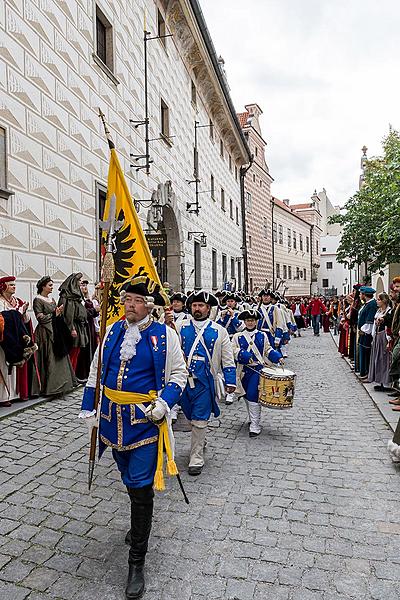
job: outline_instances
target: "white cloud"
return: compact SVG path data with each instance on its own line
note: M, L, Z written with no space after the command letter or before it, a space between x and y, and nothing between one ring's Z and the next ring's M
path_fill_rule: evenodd
M361 147L366 143L369 156L381 153L381 139L387 133L389 123L400 128L399 102L398 51L400 24L400 2L396 0L267 0L250 0L246 3L238 0L201 0L202 7L217 53L223 55L233 100L239 113L247 103L257 102L264 111L262 124L264 138L268 141L267 160L274 180L273 195L298 201L308 199L315 189L325 187L334 204L342 204L357 190Z

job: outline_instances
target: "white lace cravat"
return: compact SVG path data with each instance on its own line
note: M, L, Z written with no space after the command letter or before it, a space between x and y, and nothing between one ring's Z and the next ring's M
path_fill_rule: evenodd
M127 361L133 358L136 354L136 345L141 341L141 336L139 326L145 324L149 319L148 315L147 317L137 323L130 323L125 331L124 338L121 345L120 350L120 361Z

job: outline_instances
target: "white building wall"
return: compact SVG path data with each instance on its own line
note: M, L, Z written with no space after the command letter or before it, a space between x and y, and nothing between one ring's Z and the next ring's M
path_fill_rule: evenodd
M166 51L159 40L148 42L150 138L158 138L160 133L160 96L170 107L170 135L174 136L171 147L161 140L150 143L153 162L149 176L132 168L130 154L144 154L144 127L134 128L128 121L144 119L143 28L145 8L148 30L156 33L156 6L153 0L100 0L99 5L113 26L114 38L114 74L119 83L115 83L93 60L95 3L90 0L44 0L38 5L30 0L5 0L0 5L0 125L7 129L8 187L16 193L7 200L0 198L0 275L15 273L18 279L18 295L30 300L35 292L34 282L46 273L59 282L72 272L81 271L91 282L97 278L97 228L96 183L106 184L108 165L108 148L98 113L99 107L104 112L133 198L148 199L159 184L171 180L177 203L176 215L182 236L180 250L188 275L193 266L193 241L188 240L188 231L203 231L207 236L207 247L202 249L203 286L211 288L211 248L218 251L219 284L222 284L221 255L226 252L228 259L241 257L242 231L229 216L229 198L240 208L239 182L220 155L218 128L214 131L215 143L210 142L208 129L199 130L200 191L210 189L210 171L214 174L217 200L213 201L209 194L200 194L201 211L198 217L186 211L186 202L194 202L194 187L186 182L193 179L193 154L194 120L208 124L210 107L200 98L197 111L191 104L191 76L180 54L179 41L168 37ZM225 189L227 212L220 209L219 190L221 186ZM139 214L145 227L146 212L142 207Z
M275 204L273 219L277 223L278 239L274 246L275 278L279 282L276 265L280 264L280 278L284 280L278 289L281 293L285 287L285 296L305 296L310 294L311 274L311 262L310 251L307 253L306 238L310 238L310 226L289 212ZM279 225L283 226L283 243L279 243ZM291 228L291 235L292 243L290 248L288 244L288 228ZM290 265L291 268L291 276L283 277L284 265L288 274ZM296 232L297 248L293 248L293 232ZM300 251L300 233L303 238L303 249ZM298 267L301 273L298 279L296 275ZM306 276L304 279L304 268L306 271Z
M336 257L337 251L340 241L340 235L327 235L321 237L320 241L321 245L321 257L318 284L318 291L323 294L327 289L335 288L338 295L347 294L352 291L352 287L357 281L357 275L356 270L350 270L342 264L337 262ZM328 268L331 264L333 268ZM324 285L327 281L328 285Z

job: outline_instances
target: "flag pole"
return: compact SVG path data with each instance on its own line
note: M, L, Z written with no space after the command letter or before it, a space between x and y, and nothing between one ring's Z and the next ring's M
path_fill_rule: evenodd
M110 206L107 221L100 221L103 231L107 231L107 246L106 253L103 260L101 278L104 285L101 299L100 322L97 370L96 376L96 380L94 410L98 413L98 406L100 401L102 357L103 343L106 330L109 292L113 282L115 270L112 250L113 238L115 227L116 198L113 196ZM88 487L90 492L93 479L95 463L97 442L98 426L92 427L90 442L88 474ZM101 119L104 127L104 131L107 138L110 150L114 148L106 122L104 114L99 107L99 116Z

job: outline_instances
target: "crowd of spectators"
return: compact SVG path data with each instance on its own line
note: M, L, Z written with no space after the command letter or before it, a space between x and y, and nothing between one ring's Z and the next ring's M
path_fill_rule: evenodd
M16 277L10 276L0 278L0 406L11 406L12 402L25 400L39 396L58 396L66 394L78 385L84 383L88 376L90 364L97 346L99 303L99 286L96 287L93 297L89 294L88 287L89 282L83 279L82 273L73 273L58 287L59 296L57 301L53 296L54 286L51 276L44 276L36 284L37 294L33 301L33 313L31 318L29 311L29 303L18 297L16 293Z

